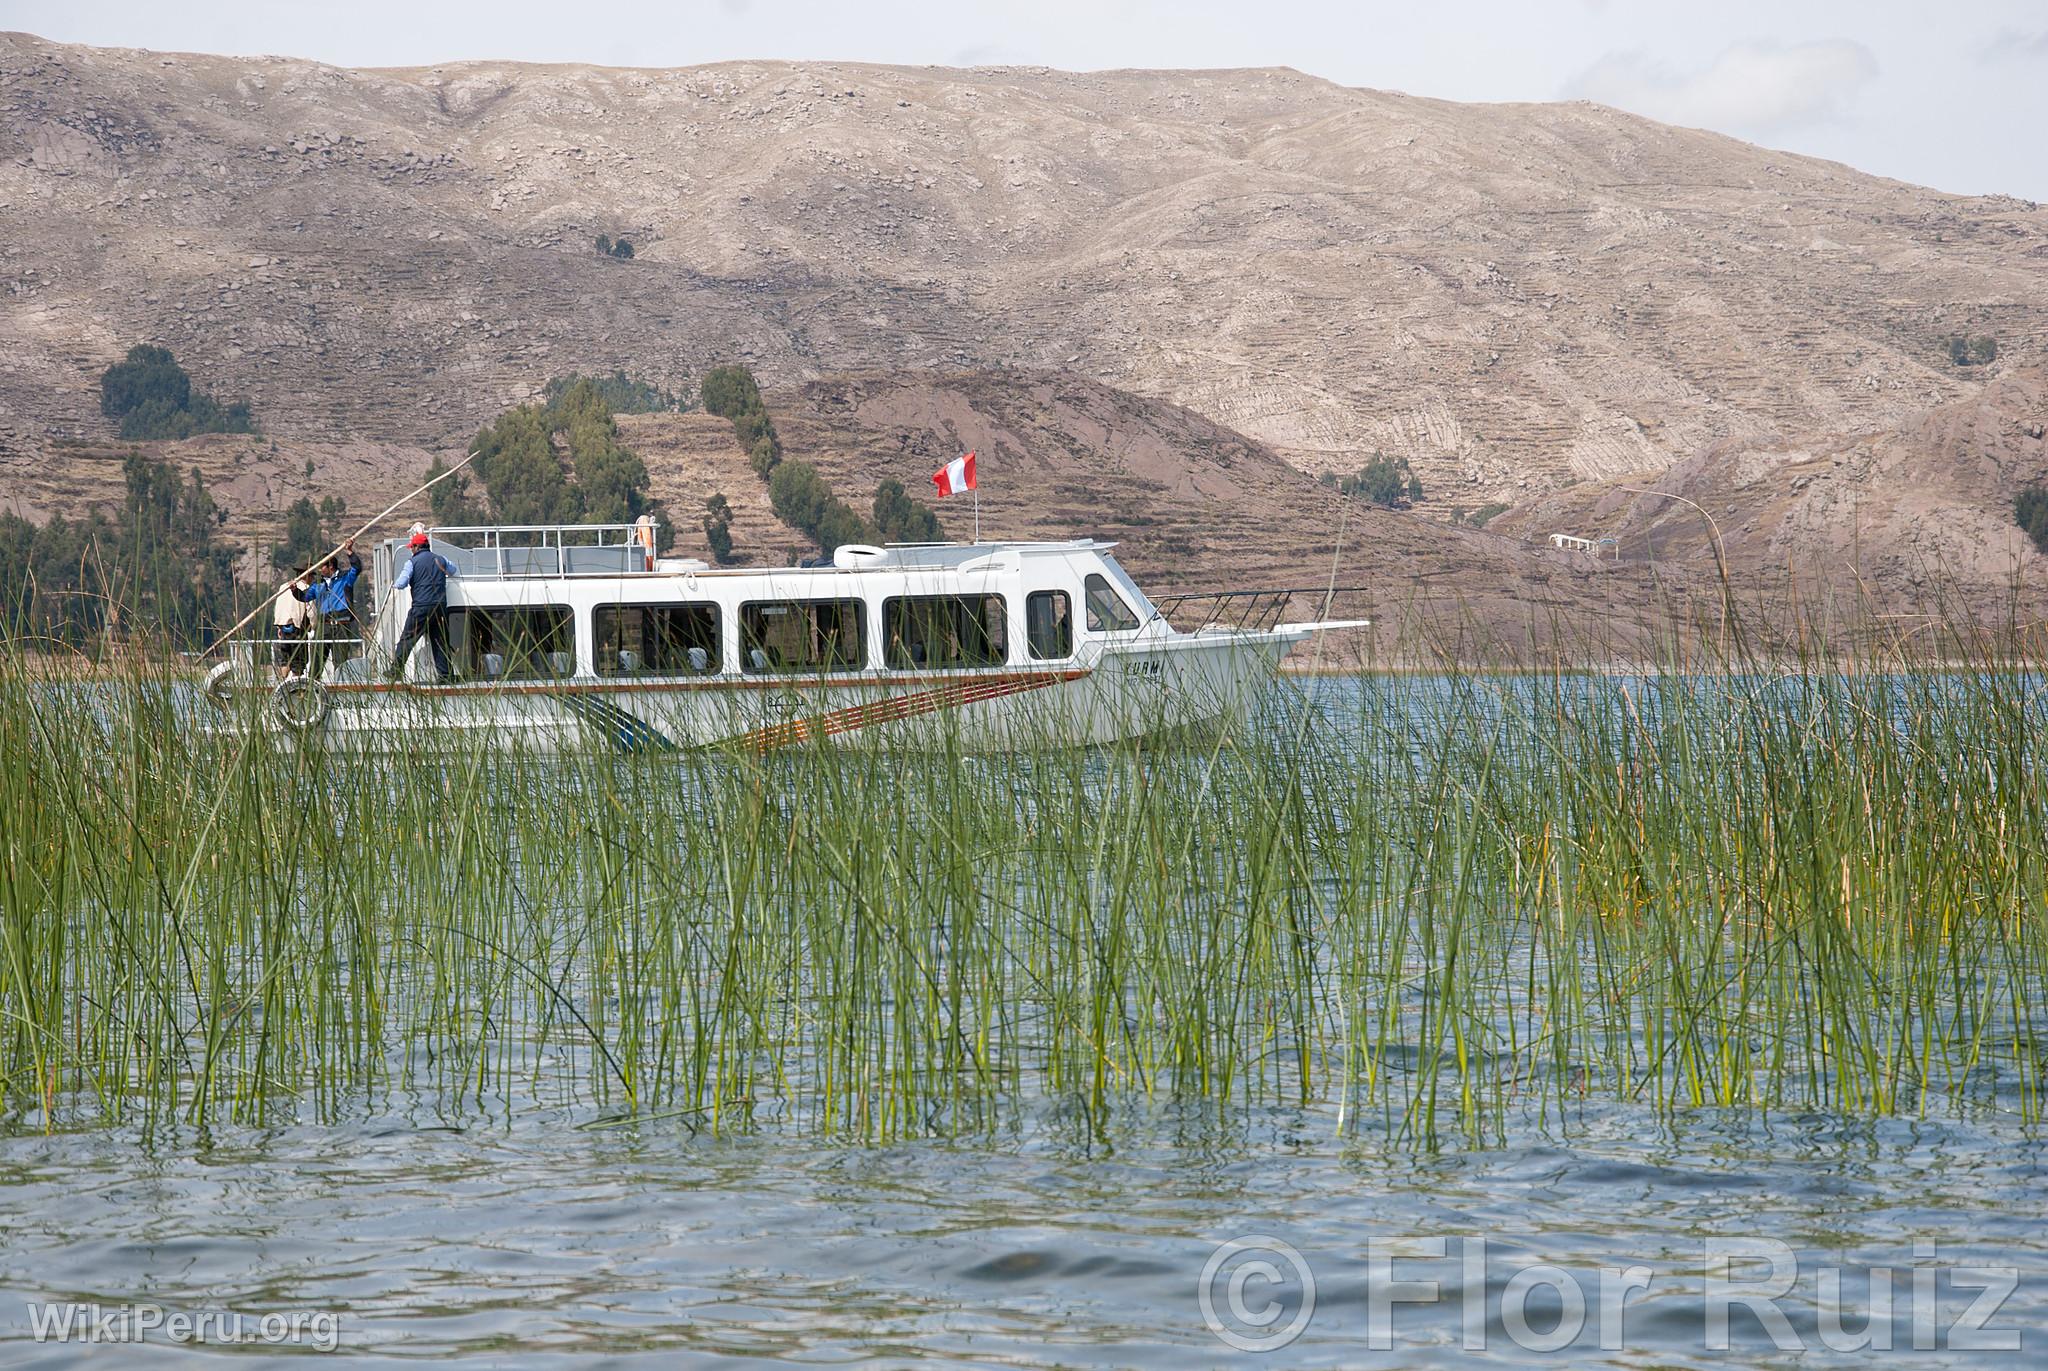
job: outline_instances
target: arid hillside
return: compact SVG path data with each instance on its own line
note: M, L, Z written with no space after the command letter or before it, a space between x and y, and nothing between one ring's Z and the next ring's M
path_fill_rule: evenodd
M309 62L73 48L10 35L0 46L0 429L13 452L102 431L91 378L132 341L161 340L221 394L249 396L273 436L413 444L456 441L556 370L615 366L678 381L734 357L784 386L843 371L1056 367L1184 405L1260 441L1306 471L1347 468L1376 447L1411 456L1441 509L1523 499L1563 481L1658 469L1721 439L1891 423L1965 393L1973 381L1941 348L1949 332L1994 335L2005 359L2038 356L2048 321L2048 213L2021 201L1954 197L1588 105L1462 105L1340 87L1286 70L1073 73L753 63L668 71L472 62L427 70L347 71ZM597 257L596 234L630 237L633 261Z
M1340 496L1256 442L1171 403L1137 398L1091 379L1054 371L842 375L766 393L789 455L813 463L840 495L863 507L880 481L897 478L940 514L948 537L969 537L975 509L970 498L934 499L926 478L936 466L964 449L980 453L984 538L1097 537L1117 542L1120 557L1156 595L1277 587L1314 587L1289 604L1292 619L1316 614L1333 586L1332 615L1375 619L1373 631L1345 635L1333 651L1410 661L1424 650L1422 638L1485 652L1543 650L1561 635L1636 651L1668 612L1689 613L1714 599L1711 577L1681 566L1657 576L1640 564L1612 566ZM268 579L266 556L283 529L278 511L302 494L342 493L356 522L415 489L437 452L405 445L214 435L140 445L151 456L200 473L229 516L226 535L245 549L244 575ZM745 565L787 565L817 549L776 517L727 420L699 413L620 415L621 438L647 463L653 492L670 506L680 555L709 558L697 515L712 492L731 503L736 560ZM14 467L0 509L40 519L118 505L122 459L138 445L66 440L47 461ZM1202 598L1175 615L1192 628L1223 607ZM387 533L430 511L417 499L394 515Z
M2016 608L2024 620L2048 615L2048 562L2013 520L2017 492L2048 483L2048 368L2018 368L1956 400L1893 424L1848 431L1814 431L1716 443L1651 479L1585 483L1515 510L1496 521L1501 531L1541 541L1553 532L1616 540L1616 552L1627 561L1706 572L1714 566L1715 538L1738 585L1847 603L1861 598L1873 612L1903 622L1961 615L1995 626Z
M1601 566L1477 529L1457 528L1338 495L1248 438L1178 406L1131 397L1098 382L1060 373L1004 371L992 374L831 377L769 399L784 439L843 491L866 491L890 475L914 484L937 463L965 449L980 453L984 537L1065 537L1079 531L1118 542L1120 556L1154 589L1178 593L1280 586L1345 586L1331 612L1376 620L1375 633L1347 641L1346 649L1408 654L1418 624L1446 640L1470 633L1515 650L1551 642L1558 632L1637 647L1644 626L1710 592L1710 578L1681 567L1658 581L1644 565ZM950 537L967 536L973 506L957 496L935 503ZM1293 618L1315 613L1320 596L1299 596ZM1194 626L1215 606L1202 601L1182 615Z
M264 436L169 445L162 454L205 467L253 547L283 504L313 486L369 509L555 373L618 368L681 389L718 361L746 361L768 385L787 439L858 502L882 474L916 485L948 448L987 452L989 531L1116 535L1155 578L1289 584L1324 576L1341 516L1356 522L1339 574L1470 607L1492 626L1534 622L1567 606L1600 622L1711 571L1669 499L1635 508L1625 487L1699 490L1754 584L1790 596L1792 553L1895 597L1956 566L1973 605L1990 606L2009 562L2041 575L2006 514L2038 451L2010 435L2042 421L2038 374L2048 333L2048 211L2015 199L1954 197L1584 104L1477 107L1339 87L1286 70L1078 73L748 62L670 71L471 62L427 70L349 71L304 61L83 49L5 34L0 54L0 506L47 514L113 495L119 455L94 382L132 342L166 343L212 394L251 400ZM723 489L744 555L783 561L800 550L714 419L690 415L628 419L626 433L680 513ZM1308 478L1353 470L1377 449L1409 458L1429 495L1412 516L1342 505ZM1541 539L1560 528L1621 535L1622 568L1554 554ZM1952 334L1996 339L1997 362L1959 367L1945 345ZM598 234L633 242L631 261L596 254ZM1830 454L1804 485L1787 452ZM1484 535L1451 518L1511 507Z

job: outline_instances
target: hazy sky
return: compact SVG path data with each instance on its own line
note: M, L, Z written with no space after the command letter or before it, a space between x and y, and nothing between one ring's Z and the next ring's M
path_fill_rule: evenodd
M1558 0L1554 4L1412 0L1396 5L1279 0L1167 3L1162 0L1060 0L984 5L944 0L604 0L587 4L502 0L492 5L382 0L311 5L282 0L61 0L0 0L0 26L63 41L210 52L291 54L347 65L414 65L481 57L664 66L743 58L794 58L946 65L1041 64L1070 68L1286 65L1343 83L1463 100L1545 100L1582 97L1956 192L2002 192L2048 201L2048 4L2010 0L1727 1L1661 4L1611 0Z

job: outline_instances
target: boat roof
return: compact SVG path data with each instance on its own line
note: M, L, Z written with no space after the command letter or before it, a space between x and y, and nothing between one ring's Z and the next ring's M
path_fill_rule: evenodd
M826 574L875 570L961 570L996 557L1061 557L1105 554L1117 544L1086 538L1052 541L1007 540L967 543L842 544L830 559L795 567L714 567L700 560L662 557L649 569L644 544L635 541L642 525L444 525L427 529L434 550L454 564L459 575L472 580L575 576L659 575L690 571L721 575L786 575L805 572ZM395 556L403 540L391 539Z
M1060 541L1004 541L969 543L893 543L875 547L867 545L845 545L835 555L835 564L862 568L957 567L995 554L1012 553L1024 556L1052 556L1083 552L1103 553L1116 545L1083 538Z

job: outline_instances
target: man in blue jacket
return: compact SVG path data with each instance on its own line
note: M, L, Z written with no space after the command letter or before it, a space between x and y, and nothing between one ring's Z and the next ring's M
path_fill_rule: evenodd
M322 661L331 656L338 666L352 659L359 645L361 630L354 610L353 591L363 568L352 539L344 545L346 564L338 557L330 557L320 568L320 578L312 586L312 596L320 617L320 643L312 673L318 677L322 671Z
M419 531L410 538L411 557L393 581L393 590L411 589L411 605L398 642L387 679L397 680L403 673L410 652L423 635L428 642L438 682L446 683L451 675L446 650L447 578L457 574L454 565L432 550L428 534Z

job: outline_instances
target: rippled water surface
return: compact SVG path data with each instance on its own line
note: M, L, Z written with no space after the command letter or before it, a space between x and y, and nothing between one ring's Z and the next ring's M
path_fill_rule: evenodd
M1819 1267L1842 1265L1849 1328L1867 1314L1866 1268L1894 1266L1898 1356L1945 1362L1973 1358L1946 1346L1949 1327L1973 1297L1937 1270L1937 1348L1915 1353L1909 1303L1916 1242L1931 1266L2017 1266L2018 1284L1989 1327L2023 1335L2033 1365L2048 1341L2048 1154L2037 1139L1993 1125L1696 1115L1671 1128L1633 1111L1605 1106L1496 1150L1423 1154L1338 1144L1324 1114L1152 1118L1145 1142L1103 1150L1068 1120L1040 1118L1007 1139L840 1149L766 1135L712 1142L662 1120L603 1130L536 1113L451 1128L393 1118L216 1140L142 1140L110 1133L9 1137L0 1150L0 1362L68 1366L80 1348L30 1342L30 1302L150 1303L168 1310L337 1311L341 1356L398 1359L442 1354L523 1365L597 1352L623 1360L889 1362L927 1356L1002 1365L1205 1365L1232 1353L1206 1326L1197 1284L1216 1244L1249 1234L1274 1234L1302 1254L1318 1290L1307 1328L1273 1364L1454 1363L1468 1354L1464 1242L1485 1235L1488 1291L1471 1332L1504 1364L1532 1359L1500 1319L1516 1271L1538 1261L1564 1268L1597 1311L1601 1267L1649 1266L1649 1288L1630 1295L1609 1351L1592 1316L1569 1356L1574 1364L1685 1365L1709 1363L1701 1273L1705 1239L1770 1234L1798 1249L1800 1282L1778 1302L1796 1339L1823 1347L1814 1312ZM1390 1306L1391 1351L1372 1350L1371 1251L1389 1254L1392 1279L1440 1281L1441 1299ZM1289 1283L1247 1285L1239 1304L1256 1316L1275 1298L1284 1325L1299 1297ZM1730 1332L1743 1361L1789 1361L1739 1312ZM229 1348L153 1339L142 1354L155 1362L212 1360ZM1546 1331L1562 1311L1549 1287L1528 1300L1527 1330ZM1227 1312L1227 1267L1210 1304ZM1987 1352L1983 1364L2015 1365L2013 1352ZM1441 1262L1416 1242L1446 1237Z
M30 1105L0 1120L0 1365L193 1364L322 1349L317 1335L281 1347L152 1331L142 1346L88 1348L35 1335L71 1305L98 1305L74 1330L132 1304L174 1315L328 1316L336 1357L522 1366L603 1358L632 1365L947 1362L1008 1366L1200 1367L1239 1358L1241 1345L1274 1342L1268 1365L1515 1365L1543 1359L1574 1366L1794 1365L1805 1352L1860 1365L1878 1354L1848 1346L1866 1332L1908 1364L2048 1365L2048 1134L2020 1116L2039 1101L2041 1023L2007 1009L1943 1019L1946 1047L1980 1059L1896 1096L1903 1118L1689 1107L1655 1095L1649 1050L1622 1053L1636 1102L1597 1074L1536 1078L1559 1002L1528 993L1516 1000L1516 1057L1475 1075L1493 1094L1476 1126L1449 1119L1426 1149L1398 1115L1338 1118L1350 1078L1326 1070L1313 1107L1241 1107L1185 1090L1178 1108L1110 1096L1111 1118L1090 1117L1025 1083L948 1114L944 1056L928 1060L885 1145L842 1144L811 1108L830 1065L793 1048L773 1061L735 1034L735 1076L763 1093L747 1128L700 1132L701 1107L621 1120L583 1088L605 1076L561 1056L578 1036L556 1023L545 1044L517 1038L570 1002L529 991L526 965L502 984L529 999L451 992L443 1007L403 976L389 985L395 1047L407 1069L343 1077L315 1107L301 1081L266 1084L300 1107L266 1115L219 1107L210 1133L167 1106L155 1131L100 1121L96 1100L34 1101L42 1069L24 1048ZM1782 1257L1783 1290L1728 1318L1732 1354L1716 1350L1714 1244L1771 1240L1730 1274L1752 1294ZM565 967L607 922L536 919L546 965ZM499 1043L516 1045L490 1073L449 1064L446 1042ZM1943 993L1981 999L1988 984L2038 985L2039 966L1999 983L1964 961ZM1259 1064L1286 1056L1249 1010L1229 1042ZM1419 1014L1433 976L1358 984ZM1393 1034L1372 1067L1414 1081L1421 1056ZM420 951L397 919L365 964ZM1839 1039L1801 1019L1800 1050L1832 1063ZM740 964L679 962L693 991ZM1872 992L1869 1020L1888 1032L1899 995ZM1014 1053L1050 1057L1027 1015ZM818 1014L799 1005L788 1036L811 1041ZM1343 1039L1318 1019L1304 1033L1341 1057ZM1974 1339L1966 1313L1982 1285L1993 1290ZM991 1129L955 1143L924 1135L990 1121ZM230 1120L287 1116L304 1120L270 1132ZM1254 1099L1295 1098L1277 1070ZM1438 734L1418 727L1411 749L1421 767ZM435 964L449 976L468 965L468 945ZM588 996L595 971L579 965L568 990ZM1611 717L1656 719L1652 698ZM254 1077L272 1059L246 1052L236 1062ZM582 852L526 837L565 863ZM309 886L307 909L340 897ZM1078 1016L1044 1035L1070 1042ZM52 942L51 967L79 954ZM1501 961L1516 980L1533 957ZM1447 1114L1458 1077L1443 1067ZM1452 692L1422 681L1425 704Z

